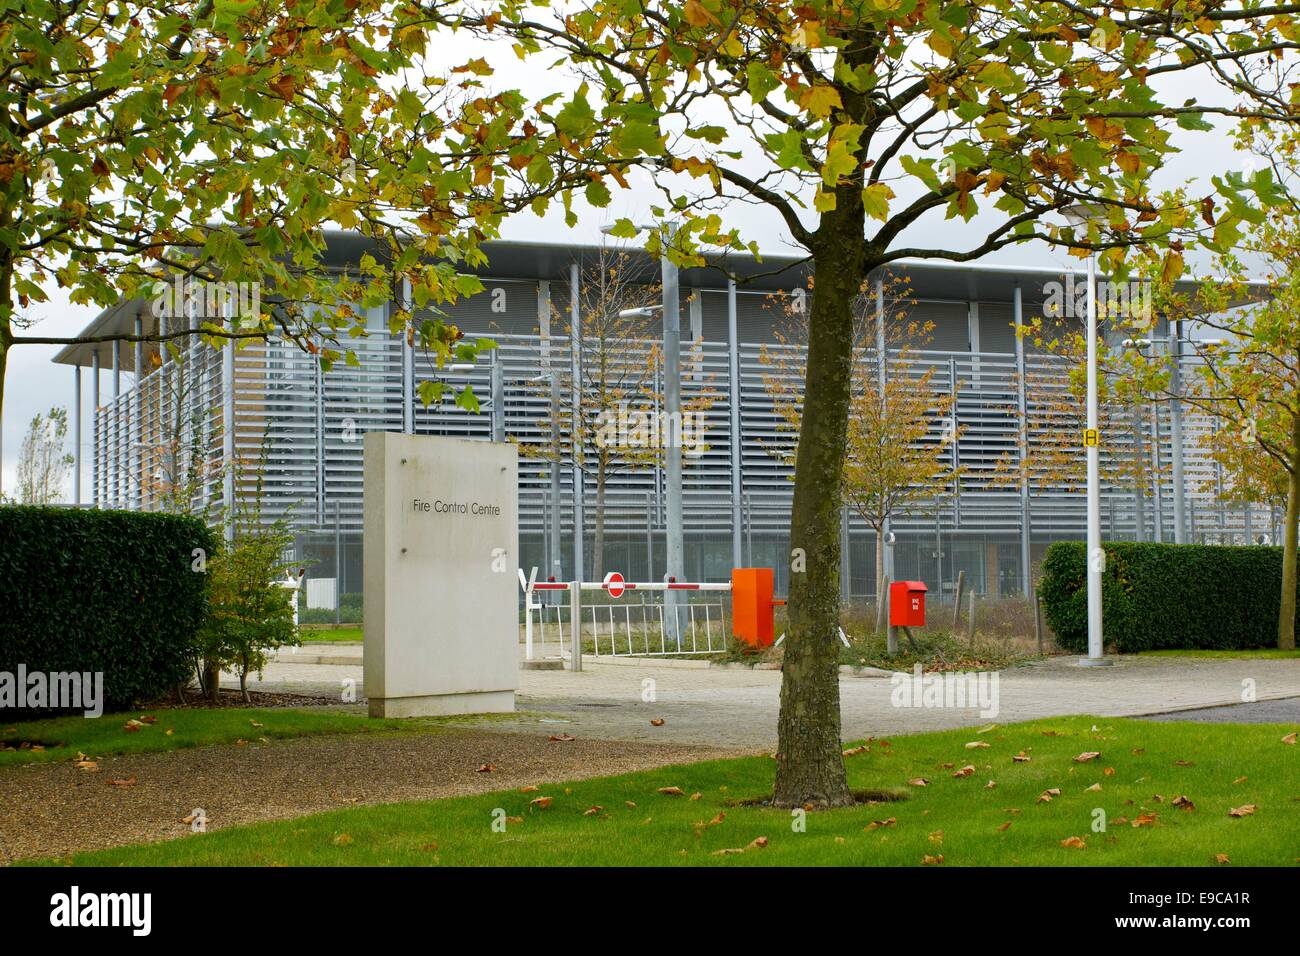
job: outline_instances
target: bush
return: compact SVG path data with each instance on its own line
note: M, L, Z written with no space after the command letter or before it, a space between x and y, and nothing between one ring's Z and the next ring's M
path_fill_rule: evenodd
M198 518L135 512L13 506L0 508L0 671L14 673L21 662L31 672L103 672L105 706L120 709L160 695L190 676L197 632L206 616L207 574L193 571L195 548L213 554L215 540Z
M1245 649L1275 646L1281 584L1282 549L1256 546L1241 547L1119 542L1105 544L1106 568L1102 576L1104 641L1122 653L1158 649ZM1085 543L1059 542L1050 546L1044 558L1039 589L1044 615L1063 649L1082 652L1087 649L1087 624Z

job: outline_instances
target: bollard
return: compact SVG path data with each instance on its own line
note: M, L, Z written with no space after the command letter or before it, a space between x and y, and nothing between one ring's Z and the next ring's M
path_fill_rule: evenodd
M959 623L961 599L964 585L964 577L965 573L962 569L958 574L955 588L952 620L952 624L950 629L954 636L957 632Z
M1041 614L1040 598L1035 590L1034 597L1034 628L1038 654L1043 654L1043 644Z
M571 621L570 625L571 635L571 670L577 672L582 670L582 634L580 589L580 582L575 581L570 584L570 607Z
M969 594L969 603L967 627L969 644L973 648L975 643L976 627L976 593L973 587Z

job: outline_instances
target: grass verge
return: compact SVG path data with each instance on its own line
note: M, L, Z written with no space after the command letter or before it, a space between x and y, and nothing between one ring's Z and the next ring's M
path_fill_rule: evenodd
M714 761L600 779L447 800L361 807L189 836L170 842L79 854L70 862L87 865L665 865L1289 865L1298 861L1300 805L1296 803L1300 749L1281 740L1296 728L1279 725L1213 725L1074 717L866 742L845 759L853 788L903 796L902 800L804 814L752 804L770 791L774 764L767 756Z
M1151 657L1202 658L1217 659L1300 659L1300 649L1283 650L1275 648L1263 648L1247 650L1190 649L1155 650L1141 652L1140 656Z
M320 626L302 625L299 630L299 635L303 644L324 643L363 643L363 627L359 625L355 626L343 626L336 628L332 626Z
M93 719L71 716L0 725L0 766L72 759L80 752L93 757L172 750L190 747L312 735L406 730L427 726L420 722L373 719L363 714L336 709L279 707L271 708L169 709L108 714Z

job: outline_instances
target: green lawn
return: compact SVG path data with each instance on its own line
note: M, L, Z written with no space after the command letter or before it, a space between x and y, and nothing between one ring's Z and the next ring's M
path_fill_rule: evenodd
M0 725L0 741L13 748L26 741L44 749L10 749L0 750L0 765L74 759L79 752L97 757L227 743L323 734L408 730L428 726L419 722L373 719L359 713L323 708L198 708L122 712L91 719L75 716ZM129 720L141 722L135 730L127 730Z
M1275 648L1263 648L1247 650L1189 649L1157 650L1141 652L1141 656L1181 657L1224 659L1293 659L1300 658L1300 650L1282 650Z
M320 643L363 642L363 627L359 625L338 627L303 625L300 629L300 636L303 644Z
M77 855L72 862L87 865L810 865L919 865L929 856L933 865L1214 865L1216 854L1225 854L1232 865L1291 865L1300 853L1300 748L1281 741L1296 728L1279 725L1202 725L1081 717L870 741L869 750L846 758L853 787L905 795L903 800L806 815L806 832L796 832L791 811L740 805L769 792L774 764L766 757L722 760L588 781L462 798L355 808L184 837L175 841ZM1106 833L1092 832L1097 808L1109 815ZM1229 810L1255 804L1254 813L1233 818ZM683 796L658 794L660 787L679 787ZM1094 750L1101 756L1083 763L1073 758ZM1084 848L1062 846L1071 837L1082 838ZM1192 801L1194 810L1174 805L1179 796ZM493 831L496 818L506 819L505 833ZM546 809L531 803L538 797L551 798ZM976 768L966 776L953 776L968 764ZM928 787L908 783L924 777Z

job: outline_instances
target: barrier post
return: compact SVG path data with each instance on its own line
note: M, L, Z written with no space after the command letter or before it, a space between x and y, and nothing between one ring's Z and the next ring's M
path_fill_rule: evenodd
M581 610L581 585L579 581L572 581L569 586L570 595L571 665L571 670L578 672L582 670L582 633Z

